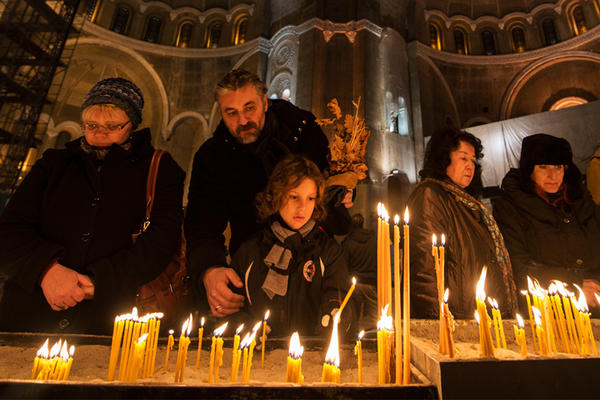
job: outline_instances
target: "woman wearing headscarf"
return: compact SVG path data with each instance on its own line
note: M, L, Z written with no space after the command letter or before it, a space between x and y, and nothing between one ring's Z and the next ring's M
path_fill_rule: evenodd
M501 235L492 214L478 199L482 189L480 168L477 161L483 157L480 139L467 132L448 127L434 134L427 145L423 169L419 173L422 179L411 194L408 201L410 213L411 305L411 315L420 318L437 318L439 314L438 290L432 248L432 235L436 234L439 242L441 234L446 236L444 287L449 289L449 307L456 318L474 318L476 286L484 266L488 266L485 289L488 296L496 298L502 311L508 313L514 309L516 299L511 264Z
M595 302L592 293L600 289L598 282L600 275L600 258L597 248L600 243L599 210L583 183L581 174L573 162L571 147L567 140L545 134L536 134L523 139L519 167L508 172L502 181L502 196L494 202L494 213L506 242L512 262L518 289L527 289L527 276L537 279L545 288L554 279L577 284L586 291L588 303Z
M45 152L18 188L0 217L0 267L11 271L0 305L0 331L66 331L84 333L110 333L115 315L128 311L135 303L135 294L139 286L152 280L162 272L175 252L179 242L182 219L183 172L169 155L163 156L159 168L154 203L148 228L133 244L131 235L139 230L145 218L146 200L146 180L153 152L150 129L135 130L142 123L143 94L134 83L122 78L110 78L98 82L86 96L82 106L82 137L68 143L63 150L52 149Z

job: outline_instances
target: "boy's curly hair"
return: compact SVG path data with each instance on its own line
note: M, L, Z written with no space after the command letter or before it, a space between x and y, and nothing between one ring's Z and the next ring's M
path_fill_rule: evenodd
M326 214L324 203L324 189L325 181L323 176L316 164L304 156L294 155L289 155L280 161L275 167L263 192L257 194L255 203L258 213L259 220L263 221L272 215L278 213L281 208L284 207L288 200L288 195L290 191L300 185L304 179L309 178L315 182L317 189L317 196L315 200L315 207L313 211L312 218L316 220L322 220Z

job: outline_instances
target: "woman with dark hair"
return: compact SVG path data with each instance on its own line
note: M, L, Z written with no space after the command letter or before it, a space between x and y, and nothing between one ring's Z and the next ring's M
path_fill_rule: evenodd
M419 173L422 180L415 188L408 201L411 219L410 227L411 231L410 253L411 257L411 292L412 316L424 318L434 318L439 316L439 307L436 275L432 250L432 234L445 235L445 287L449 289L449 306L456 318L472 318L475 307L475 288L483 267L487 265L486 294L497 299L503 312L512 312L516 301L515 290L510 261L502 237L491 213L477 198L481 192L481 170L477 162L482 156L483 148L479 139L467 132L448 127L434 134L427 145L423 169Z
M600 257L595 248L600 243L599 210L583 184L581 174L573 162L571 147L567 140L544 134L537 134L523 138L519 168L508 171L502 183L502 196L494 202L494 213L506 242L514 268L518 289L527 289L527 276L538 279L544 287L554 279L577 284L583 287L589 304L595 302L593 292L599 292Z

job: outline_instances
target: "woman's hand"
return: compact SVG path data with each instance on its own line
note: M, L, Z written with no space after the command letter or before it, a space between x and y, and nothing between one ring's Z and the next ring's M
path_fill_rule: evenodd
M65 310L76 305L83 300L93 298L94 294L94 285L90 278L62 265L57 261L53 261L45 273L40 284L45 297L52 310L57 311Z

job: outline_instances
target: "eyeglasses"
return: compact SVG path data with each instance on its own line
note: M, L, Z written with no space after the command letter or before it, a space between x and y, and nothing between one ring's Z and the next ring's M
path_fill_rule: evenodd
M118 124L102 125L94 123L88 122L83 122L82 126L85 130L92 131L96 131L100 129L101 128L110 132L114 132L122 129L126 126L132 121L130 120L129 120L122 124Z

